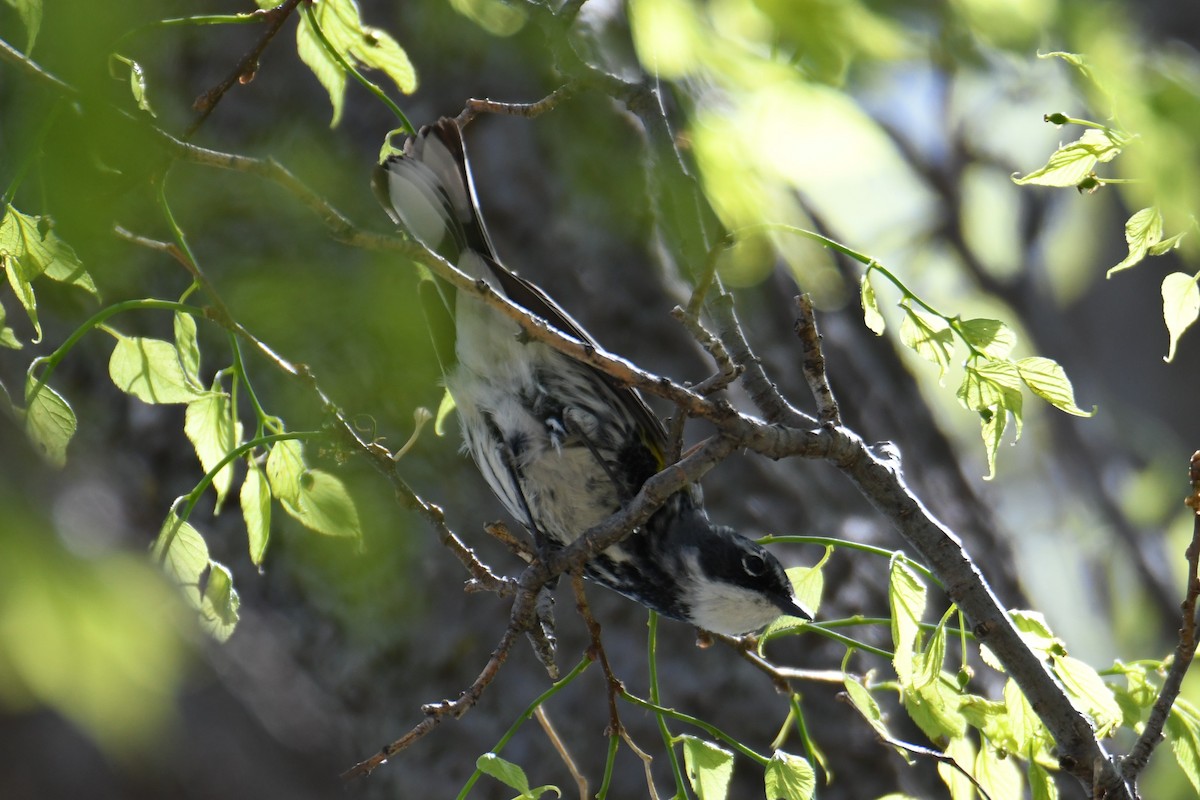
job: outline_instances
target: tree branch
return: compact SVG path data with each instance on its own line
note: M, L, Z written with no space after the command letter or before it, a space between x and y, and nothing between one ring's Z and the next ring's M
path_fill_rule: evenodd
M1186 550L1188 573L1186 594L1181 606L1182 618L1178 641L1173 661L1141 735L1121 765L1121 774L1132 784L1147 764L1154 749L1162 740L1162 730L1182 686L1183 680L1191 665L1197 648L1197 605L1200 598L1200 450L1191 457L1189 472L1191 492L1185 502L1194 514L1193 536Z
M302 0L285 0L276 7L268 10L260 9L252 12L251 16L261 16L266 20L267 26L262 35L253 47L242 57L230 72L222 81L196 98L192 107L200 113L186 129L183 139L189 139L209 117L225 94L236 84L248 83L257 72L259 60L264 50L274 38L284 23Z

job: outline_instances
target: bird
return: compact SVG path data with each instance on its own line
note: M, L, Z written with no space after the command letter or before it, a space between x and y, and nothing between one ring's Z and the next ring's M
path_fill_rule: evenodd
M623 508L637 493L645 481L664 467L668 436L663 425L638 392L592 366L522 335L519 325L473 293L457 292L445 282L436 289L442 315L452 319L453 344L438 347L445 385L455 403L465 447L504 508L531 533L538 554L566 546L596 524ZM759 631L783 615L811 620L811 613L797 602L783 565L771 552L731 528L710 522L699 484L690 484L671 495L660 509L628 537L588 560L584 576L665 616L720 635L739 636ZM542 289L503 266L484 224L460 126L455 119L444 117L424 127L375 167L372 188L389 216L411 236L464 272L574 339L595 347L594 339Z

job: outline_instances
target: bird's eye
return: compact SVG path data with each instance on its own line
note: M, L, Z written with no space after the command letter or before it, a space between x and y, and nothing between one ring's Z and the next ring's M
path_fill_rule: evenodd
M756 553L750 553L742 557L742 565L746 573L753 577L758 577L762 575L766 572L766 563L763 557Z

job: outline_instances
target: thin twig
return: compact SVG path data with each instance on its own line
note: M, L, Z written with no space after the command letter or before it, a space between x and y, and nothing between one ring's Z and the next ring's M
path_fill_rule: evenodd
M515 555L527 564L532 563L536 556L535 550L528 542L513 535L504 522L500 521L494 521L484 525L484 532L501 543Z
M1200 451L1196 451L1191 458L1189 469L1191 492L1184 502L1194 514L1193 536L1186 550L1188 574L1185 598L1181 604L1182 618L1178 641L1173 661L1141 735L1121 764L1121 774L1128 783L1135 784L1137 776L1145 768L1154 749L1162 740L1162 731L1174 703L1181 689L1183 680L1191 665L1197 648L1196 627L1197 604L1200 599Z
M717 281L718 295L707 302L706 309L716 325L716 334L724 344L734 361L744 368L742 382L750 396L751 400L769 422L807 428L817 426L817 421L788 402L767 374L760 359L753 353L734 308L732 295L726 293Z
M652 771L653 757L636 745L628 731L622 730L620 735L622 740L631 751L642 761L649 794L651 800L659 800L659 795L656 788Z
M573 83L566 83L542 99L531 103L510 103L494 101L489 99L468 99L463 110L455 119L460 128L465 128L477 116L483 113L533 118L549 111L575 94L578 87Z
M219 83L196 98L192 107L199 113L185 131L183 138L188 140L209 117L225 94L236 84L244 84L252 80L258 69L259 60L263 52L279 31L286 20L302 0L286 0L271 10L256 10L251 16L261 15L265 18L267 26L257 42L238 62L226 77Z
M584 620L591 639L589 657L600 662L606 680L610 719L606 736L619 734L623 729L617 709L617 698L625 691L621 681L617 679L611 667L601 639L601 627L592 614L586 596L581 569L576 569L571 573L572 585L576 599L577 609Z
M984 800L990 800L990 796L983 787L969 771L958 763L954 758L941 751L897 739L886 733L886 731L871 725L879 741L890 746L915 755L932 759L940 763L944 763L961 773L975 788ZM869 723L871 722L857 705L848 701L848 696L844 693L838 693L837 698L844 701L864 718Z
M801 342L804 356L802 370L818 407L818 419L822 425L841 426L840 412L827 377L824 356L821 344L821 335L817 328L811 297L807 293L796 296L797 318L795 324L795 331Z
M426 717L403 736L382 748L379 753L355 765L340 775L344 780L368 775L391 758L411 746L435 728L447 717L460 718L474 706L495 677L506 660L518 633L511 624L505 631L485 666L471 686L461 694L457 700L424 705L422 710Z
M576 764L565 744L552 723L543 705L538 705L534 712L534 716L576 783L579 791L580 800L587 800L589 793L589 783Z
M744 370L743 366L734 362L722 342L707 330L699 320L689 315L683 308L676 306L671 312L672 317L681 323L712 358L718 370L715 374L691 387L694 392L706 397L725 388L740 376Z

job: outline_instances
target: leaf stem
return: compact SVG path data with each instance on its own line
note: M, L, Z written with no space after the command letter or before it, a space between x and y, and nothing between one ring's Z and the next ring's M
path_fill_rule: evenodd
M55 368L75 345L88 333L105 322L109 318L125 311L142 309L151 310L167 310L204 317L204 310L199 307L178 302L149 298L119 302L100 310L78 328L55 350L47 356L34 359L31 363L27 374L32 375L35 369L41 365L45 366L32 389L26 396L27 401L33 398L48 381Z
M752 760L760 766L765 767L770 760L767 756L758 753L715 726L698 718L671 708L666 707L623 691L621 697L632 704L655 712L660 717L670 717L698 728L727 744L744 756Z
M647 646L650 696L651 703L657 705L660 701L659 679L657 665L657 634L659 615L651 610L648 621L648 642ZM686 780L672 743L673 738L667 725L664 714L656 712L656 721L666 749L676 784L676 797L686 797Z
M416 135L416 130L405 114L393 100L377 85L369 80L338 51L327 37L317 20L310 3L306 3L301 7L306 20L322 45L333 59L349 74L388 107L397 118L406 132L410 135Z
M489 752L497 756L523 724L531 718L537 708L571 682L593 663L591 657L585 656L571 671L554 683L550 687L531 702ZM464 800L483 773L477 767L457 796L457 800ZM610 742L610 752L614 747Z
M820 544L836 548L841 547L879 556L888 559L898 558L940 586L940 582L935 574L921 563L912 559L901 551L895 551L880 547L832 537L791 535L781 535L769 534L756 540L760 544L782 543L787 544Z

